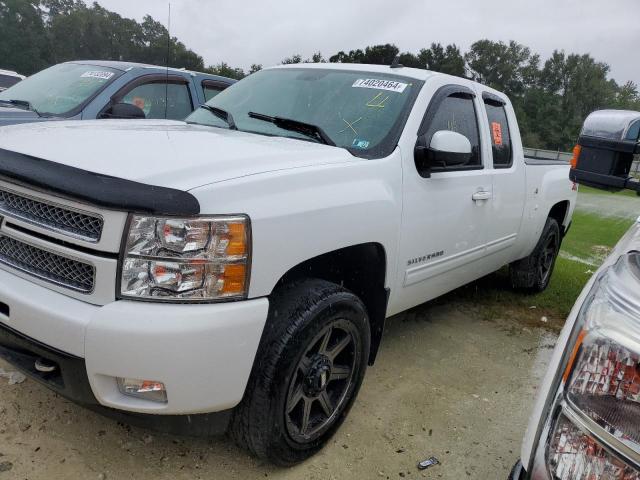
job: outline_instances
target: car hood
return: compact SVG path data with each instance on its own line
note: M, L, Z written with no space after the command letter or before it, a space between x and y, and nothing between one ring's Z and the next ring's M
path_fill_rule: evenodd
M97 120L93 121L54 122L19 125L0 128L0 148L48 160L84 170L148 184L184 190L244 176L315 165L351 162L360 160L344 149L295 139L267 136L171 121L121 120Z
M0 108L0 126L12 125L16 124L50 120L52 118L40 117L34 112L17 107L13 107L1 105Z

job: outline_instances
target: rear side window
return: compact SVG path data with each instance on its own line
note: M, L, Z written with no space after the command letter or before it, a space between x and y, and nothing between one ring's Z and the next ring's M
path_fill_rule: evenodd
M438 109L426 132L426 138L430 141L434 133L443 130L449 130L462 134L470 141L472 149L472 154L470 160L461 168L477 167L481 167L481 161L479 135L477 117L473 99L471 96L460 94L454 94L445 98ZM445 167L435 167L433 171L448 169ZM459 166L454 168L459 170Z
M485 106L487 114L492 147L493 161L494 168L510 168L513 162L512 155L512 147L508 122L505 108L503 104L489 100L485 100Z
M206 103L212 99L228 87L228 85L216 82L208 81L204 80L202 84L203 89Z

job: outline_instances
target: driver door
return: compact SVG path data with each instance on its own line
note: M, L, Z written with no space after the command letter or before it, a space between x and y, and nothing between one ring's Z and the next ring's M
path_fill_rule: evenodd
M465 136L470 141L472 149L471 157L465 164L452 166L432 165L430 178L425 178L417 171L412 151L410 159L404 159L403 178L403 215L400 252L399 283L402 287L400 292L402 308L407 308L431 299L484 275L486 271L482 261L485 253L487 233L485 229L490 211L492 188L490 171L485 169L482 152L478 101L474 92L463 86L446 85L437 90L428 108L419 132L429 143L434 133L443 130L455 131Z
M195 109L189 81L178 75L157 75L153 74L139 77L117 92L97 118L108 118L109 109L113 104L124 103L136 106L144 113L146 119L158 119L183 120Z

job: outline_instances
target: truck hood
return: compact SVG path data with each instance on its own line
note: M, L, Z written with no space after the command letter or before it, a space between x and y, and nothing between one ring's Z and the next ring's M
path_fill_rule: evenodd
M299 140L261 135L171 121L121 120L96 120L92 121L65 121L17 125L0 128L0 148L48 160L88 171L148 184L184 190L244 176L308 166L360 161L345 149Z
M4 126L17 124L52 120L52 118L40 117L34 112L17 107L8 107L0 104L0 126Z

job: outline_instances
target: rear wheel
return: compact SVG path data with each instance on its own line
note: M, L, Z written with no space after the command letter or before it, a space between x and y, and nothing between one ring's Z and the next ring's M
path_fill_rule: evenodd
M236 442L258 456L280 465L292 465L306 459L322 448L340 426L354 401L363 379L368 359L370 335L366 310L359 298L337 285L321 280L307 280L276 292L271 299L269 316L251 377L242 402L235 410L229 433Z
M517 289L534 293L544 291L547 287L551 278L561 243L560 228L557 221L553 218L549 217L546 222L540 238L533 252L527 257L515 262L510 265L510 274L512 286Z

